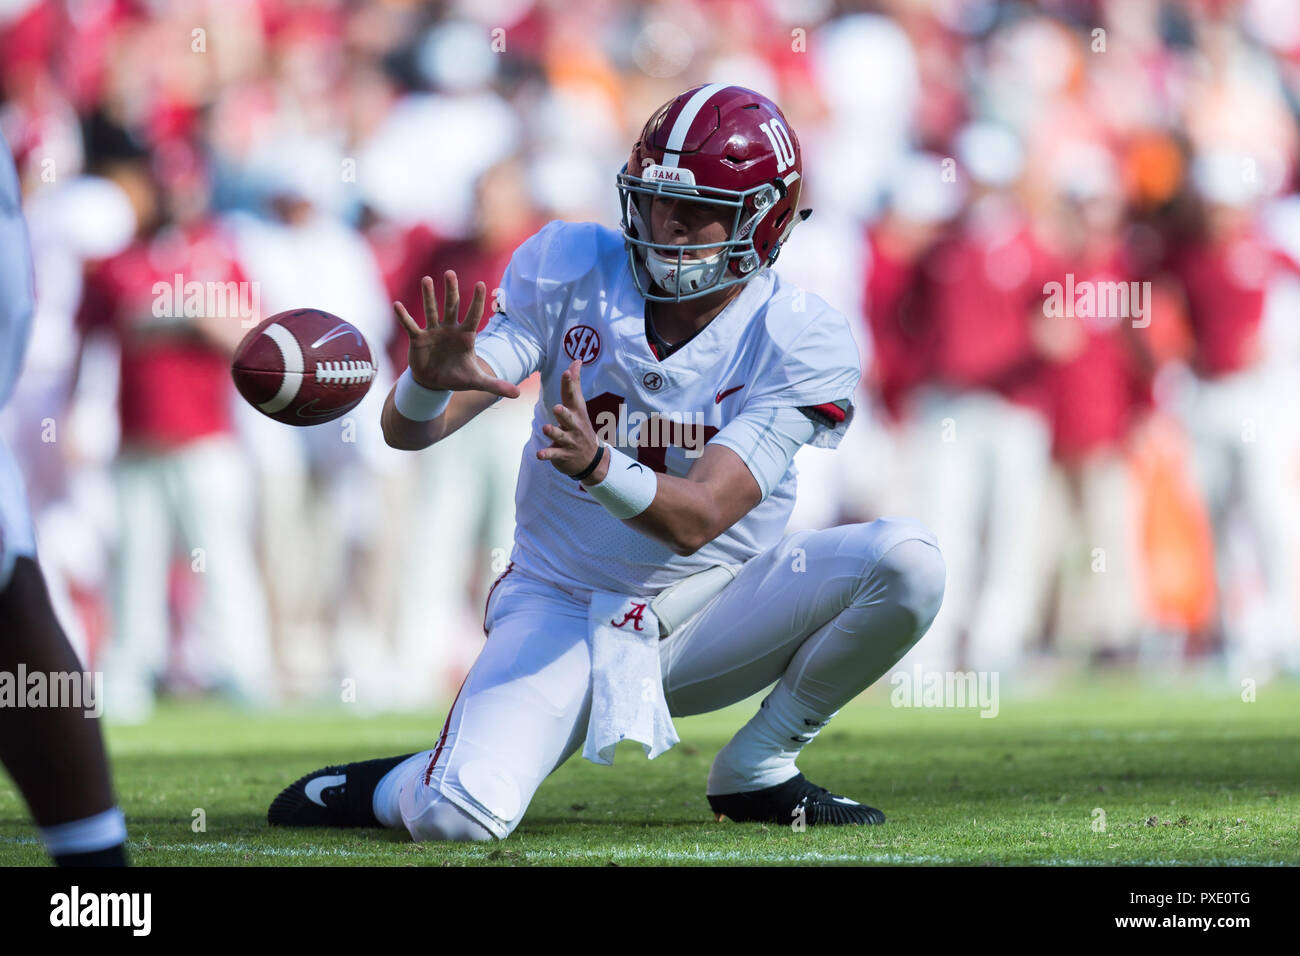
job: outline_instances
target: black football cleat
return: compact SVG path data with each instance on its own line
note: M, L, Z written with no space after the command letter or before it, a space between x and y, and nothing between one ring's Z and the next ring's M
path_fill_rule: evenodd
M707 799L719 822L725 817L735 822L757 822L792 825L802 817L804 825L868 825L885 823L885 815L879 810L833 793L808 781L801 772L790 780L761 790L721 795L708 795Z
M303 776L281 792L272 803L268 811L268 823L273 826L306 827L383 827L373 812L373 795L380 781L389 771L414 754L406 754L335 766L326 767Z

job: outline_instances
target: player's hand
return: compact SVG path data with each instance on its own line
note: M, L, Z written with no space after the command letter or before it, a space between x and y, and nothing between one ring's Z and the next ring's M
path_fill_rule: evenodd
M575 359L561 377L561 402L551 409L557 423L543 425L543 433L552 440L552 445L537 452L538 459L549 461L563 474L570 476L579 474L589 466L600 444L591 424L581 389L580 377L581 359ZM595 482L603 478L602 470L608 467L602 462L588 480Z
M459 320L459 289L455 272L450 270L444 274L443 316L439 317L434 280L428 276L423 277L421 285L426 326L422 329L400 302L394 302L394 312L409 336L408 363L416 383L430 389L456 391L477 390L515 399L520 395L517 385L486 375L475 353L474 343L486 299L486 285L482 282L476 283L472 300L464 320Z

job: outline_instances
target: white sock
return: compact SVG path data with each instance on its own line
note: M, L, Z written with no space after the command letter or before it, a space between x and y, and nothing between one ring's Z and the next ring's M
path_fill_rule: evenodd
M125 842L127 835L123 813L119 808L114 807L99 814L78 820L39 829L40 837L48 853L52 856L94 852L104 850Z
M372 800L372 809L381 824L388 828L400 828L404 826L399 804L400 791L403 784L414 775L422 773L433 753L432 748L407 758L388 772L377 785Z
M746 792L773 786L788 781L799 773L795 761L800 751L838 711L825 716L798 702L782 683L778 684L764 700L758 712L719 753L713 762L706 791L710 795Z

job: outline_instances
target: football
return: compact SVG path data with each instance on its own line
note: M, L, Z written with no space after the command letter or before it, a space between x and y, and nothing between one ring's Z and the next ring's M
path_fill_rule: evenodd
M253 407L274 420L294 426L310 426L334 420L355 407L366 395L377 371L368 344L358 329L335 315L318 309L305 308L276 313L248 332L237 349L232 362L232 375L238 391Z

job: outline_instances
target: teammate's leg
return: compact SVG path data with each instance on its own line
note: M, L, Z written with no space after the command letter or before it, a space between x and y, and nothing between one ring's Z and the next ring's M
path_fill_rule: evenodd
M86 715L91 703L83 699L80 706L0 707L0 758L29 806L47 850L60 865L125 865L125 824L112 796L108 765L97 718ZM45 674L48 686L53 675L80 675L84 669L56 620L35 555L35 548L20 478L5 448L0 444L0 672L16 675L21 665L27 674ZM69 704L61 699L46 704Z
M794 534L746 564L733 583L664 642L661 651L667 700L674 716L712 711L740 700L779 680L759 711L716 757L707 787L710 796L764 791L801 777L794 760L842 706L876 681L918 641L934 618L942 598L945 571L935 538L923 525L909 519L884 519L874 522Z

